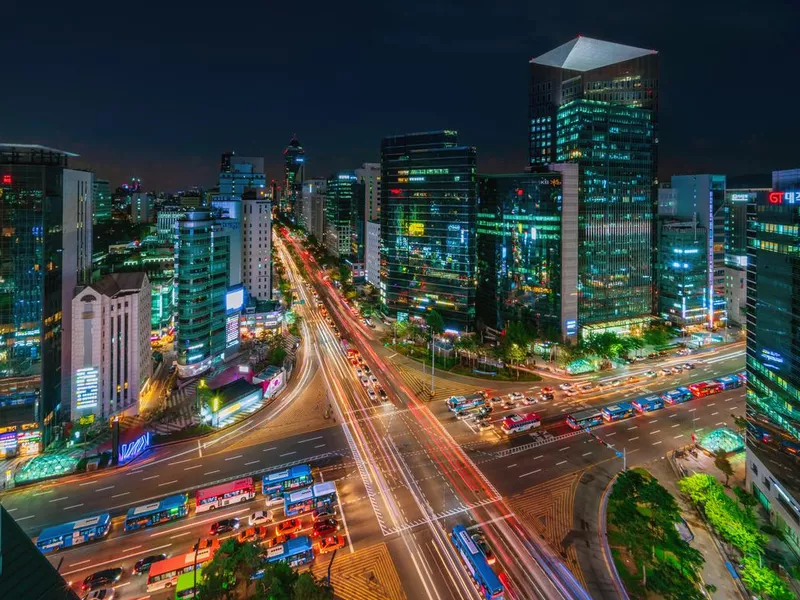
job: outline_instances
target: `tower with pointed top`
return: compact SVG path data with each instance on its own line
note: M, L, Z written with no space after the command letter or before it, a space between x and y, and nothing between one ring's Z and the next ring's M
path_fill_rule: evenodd
M294 133L291 141L284 151L284 180L283 191L279 208L279 212L285 217L293 221L297 221L296 214L296 208L299 204L302 192L302 185L304 177L305 155L303 148Z

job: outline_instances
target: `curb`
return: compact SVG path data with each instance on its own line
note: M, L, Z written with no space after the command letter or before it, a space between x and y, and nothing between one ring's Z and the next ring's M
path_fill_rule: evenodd
M608 541L606 521L607 513L607 507L609 495L618 476L617 473L611 480L606 487L601 498L598 519L598 534L603 552L603 557L613 581L615 587L619 595L622 600L631 600L616 568Z

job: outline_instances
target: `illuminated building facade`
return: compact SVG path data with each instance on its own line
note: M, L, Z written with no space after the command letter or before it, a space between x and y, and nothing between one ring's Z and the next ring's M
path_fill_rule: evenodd
M112 219L112 199L109 180L95 178L93 182L93 223L109 223Z
M364 163L361 168L354 170L359 182L364 184L365 189L364 194L365 205L364 210L364 217L365 221L379 221L380 217L381 177L381 167L380 163Z
M4 408L0 409L0 425L13 421L37 421L42 425L45 445L51 441L54 426L69 416L69 387L72 300L77 286L87 281L91 277L93 173L68 169L68 160L78 155L36 145L0 144L0 222L6 233L0 237L0 280L4 281L0 294L0 394Z
M226 294L228 285L229 253L229 238L209 210L197 210L186 213L176 224L175 267L176 314L176 349L179 375L184 378L206 371L214 362L223 355L226 347Z
M725 284L725 304L729 325L744 327L746 320L747 288L747 221L754 216L755 206L759 201L763 204L772 187L737 187L726 187L726 198L724 206L724 262Z
M570 162L579 164L578 282L578 322L582 335L605 330L623 331L649 321L653 306L654 221L656 184L658 105L658 52L580 36L530 61L529 112L529 161L531 166Z
M755 219L748 221L747 282L747 451L747 486L768 510L774 525L784 532L786 542L792 545L796 553L800 548L800 484L797 477L797 456L800 451L800 346L797 335L800 325L800 190L800 169L773 172L772 191L755 199Z
M325 244L329 253L333 256L342 259L358 259L360 250L360 260L363 260L363 235L358 233L359 225L363 220L363 210L364 184L360 183L354 172L350 171L344 171L331 175L327 180L325 200Z
M305 157L304 150L295 136L293 136L289 144L284 151L284 180L279 212L289 218L295 218L295 205L302 193L302 184L304 179Z
M550 165L560 171L478 176L477 243L477 281L476 315L478 324L501 330L510 322L523 322L542 337L555 340L574 339L577 333L577 302L576 287L577 269L578 171L576 165Z
M725 303L725 219L726 179L724 175L703 174L672 176L670 185L675 192L675 215L682 218L695 218L707 231L707 282L705 286L708 297L706 304L706 327L711 328L726 324L727 318Z
M271 202L263 189L245 191L242 200L242 282L247 289L251 297L261 300L271 300L271 268L272 264L271 253L271 235L272 221Z
M303 217L301 225L305 228L307 232L315 237L318 242L323 242L325 233L325 199L327 191L327 180L318 178L304 180L302 198Z
M151 287L146 273L111 273L81 290L72 301L73 307L72 333L71 420L93 414L104 421L119 413L138 414L140 396L146 389L152 374L152 352L150 344L151 326Z
M460 331L474 330L476 277L475 242L477 201L476 152L474 147L458 145L457 131L444 130L387 137L382 140L381 170L381 301L389 315L401 321L413 316L424 317L428 310L435 309L443 316L446 327Z
M658 287L658 314L661 318L682 329L697 325L702 325L706 322L708 297L707 292L707 266L708 238L706 228L693 220L661 219L658 224L659 237L657 265Z

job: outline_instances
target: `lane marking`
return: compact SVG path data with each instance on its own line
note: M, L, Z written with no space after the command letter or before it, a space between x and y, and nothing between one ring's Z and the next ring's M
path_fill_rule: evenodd
M91 561L91 559L87 559L68 565L68 568L74 567L79 565L87 563Z
M112 498L116 498L128 495L131 493L129 492L124 492L124 493L113 495Z
M678 414L679 413L675 413L671 415L670 414L669 418L673 418L677 416Z
M565 459L564 461L562 461L558 463L557 462L555 466L558 466L567 462Z
M670 427L672 428L678 427L681 425L679 424L675 424Z
M84 505L83 503L80 503L78 504L66 507L65 506L63 510L69 510L80 507Z
M566 446L568 447L560 448L559 451L564 451L570 448L570 446Z
M638 426L633 426L626 429L629 431L634 430L638 428Z
M654 419L650 421L647 423L652 424L657 422L657 419Z
M196 469L194 468L199 468L203 465L198 464L196 465L195 465L184 468L185 472L187 470Z
M228 461L237 459L242 457L242 455L241 454L231 457L225 458L225 461Z
M261 460L254 460L252 461L251 461L244 463L244 466L246 466L258 463Z
M300 440L296 443L300 444L311 441L320 440L318 439L323 439L323 436L320 435L315 437L309 438L302 440Z
M674 439L678 439L684 437L684 434L679 434L681 435L674 436Z
M177 483L178 480L174 480L172 481L159 484L158 483L158 487L161 487Z
M541 455L534 457L533 460L537 460L543 458L544 455Z
M637 436L633 437L628 439L629 442L639 439L639 437Z
M269 447L271 448L266 448L261 451L266 452L271 451L276 449L276 447Z
M146 481L152 479L160 477L160 475L152 475L154 476L149 476L142 479L142 481Z
M649 435L653 435L655 434L660 433L661 430L657 430L649 433L651 434Z
M53 503L68 499L68 496L64 496L66 497L62 497L50 500L49 503Z
M182 460L173 462L168 464L167 466L171 466L181 464L195 459L192 458Z
M518 465L516 464L518 463L515 463L510 465L509 465L505 468L512 468Z
M538 469L521 475L519 476L520 478L540 472L543 469Z
M97 492L101 492L107 490L112 489L116 486L113 485L105 487L96 489L95 491Z
M616 435L617 432L611 432L613 433L606 434L605 438L606 437L610 437L614 435Z
M221 471L219 470L215 470L208 472L204 473L204 475L208 475L218 473Z
M656 441L658 442L655 442L651 445L657 445L663 443L660 441Z
M322 444L316 445L314 448L316 449L321 448L326 446L326 444L324 443Z
M293 451L289 452L279 455L279 457L283 457L292 455L296 454L296 451Z
M100 482L99 480L91 480L93 481L89 481L82 483L78 484L81 486L91 485L96 484Z
M718 410L717 412L715 412L711 413L711 416L715 416L719 414Z
M30 519L35 517L35 515L28 515L30 516L16 518L15 520L18 522L23 520Z
M125 553L138 549L142 547L142 545L138 545L124 550L121 552Z

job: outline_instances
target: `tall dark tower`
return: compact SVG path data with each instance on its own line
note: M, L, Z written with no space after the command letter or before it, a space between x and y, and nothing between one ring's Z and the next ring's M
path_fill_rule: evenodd
M230 173L232 169L231 164L231 159L236 154L232 151L225 151L221 156L220 173Z
M658 127L658 52L581 36L530 61L529 163L533 167L554 163L577 163L579 176L578 215L578 272L561 275L575 278L578 306L578 323L583 333L609 331L625 332L649 324L653 310L656 187Z
M295 134L284 151L284 182L282 199L279 211L283 216L294 220L294 208L302 191L302 184L304 177L304 164L305 158L303 149Z

